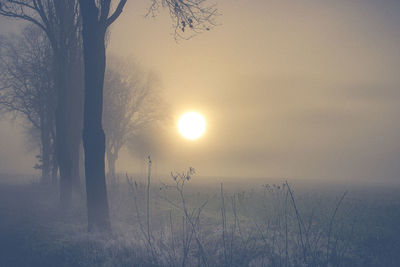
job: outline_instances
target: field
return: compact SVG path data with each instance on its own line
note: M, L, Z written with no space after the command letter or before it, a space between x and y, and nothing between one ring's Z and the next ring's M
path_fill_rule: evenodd
M86 233L85 196L77 196L72 208L66 212L60 212L57 205L57 189L52 186L46 187L34 182L17 184L3 183L0 188L0 266L397 266L400 261L400 201L399 186L326 184L309 181L288 181L276 179L216 179L206 183L205 179L197 176L190 169L187 173L174 174L159 181L151 181L150 186L146 177L121 175L118 180L109 181L108 191L113 232L107 237Z

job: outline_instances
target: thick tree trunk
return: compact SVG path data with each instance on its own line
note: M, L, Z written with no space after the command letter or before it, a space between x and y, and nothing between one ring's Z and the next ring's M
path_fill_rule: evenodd
M68 128L68 121L67 98L66 81L69 76L66 76L67 68L67 57L65 49L58 47L55 51L54 56L55 54L56 77L55 82L57 90L56 98L57 96L56 119L55 117L56 125L56 151L60 174L60 204L63 209L67 209L70 205L72 197L72 158L71 147L69 143L70 139L70 132Z
M58 173L59 169L57 161L54 157L52 161L51 178L51 183L54 185L56 185L58 180Z
M72 190L79 196L81 196L83 192L82 191L82 187L79 169L80 162L79 159L79 149L80 143L76 144L75 143L72 149L73 149L73 155L72 160L73 158L72 167Z
M82 98L76 90L81 90L82 86L75 84L71 86L68 86L64 93L59 96L61 98L58 103L57 112L56 131L57 157L60 170L60 197L61 205L68 208L72 199L72 192L74 191L80 194L81 192L81 188L79 172L79 147L81 142L82 124L82 104L80 100ZM68 70L66 70L65 77L73 78L75 76L69 76ZM64 82L64 85L69 85L69 82Z
M47 115L43 114L41 117L40 123L41 141L41 146L42 168L42 174L41 181L44 185L50 183L51 158L51 139L49 125L49 121L45 116Z
M84 152L83 143L81 143L79 150L79 173L80 177L84 178L85 176L84 158ZM84 182L80 185L82 185L82 190L85 191L86 189L84 188L85 184Z
M63 86L59 86L65 91L58 94L59 99L57 109L56 134L57 152L60 171L60 199L62 206L66 207L70 206L71 199L73 190L79 194L81 193L81 187L79 171L79 149L82 138L82 124L83 102L82 104L83 95L82 91L83 85L79 83L79 73L76 73L72 68L80 68L78 66L69 62L69 66L72 69L64 68L63 74Z
M69 116L68 121L69 139L69 143L71 151L72 165L72 191L79 195L82 195L82 189L79 168L80 163L79 159L80 153L80 148L82 137L83 109L84 74L82 52L80 51L80 45L75 48L70 48L70 59L68 72L69 78L67 82L68 93L67 94L67 107Z
M66 148L65 139L65 134L60 135L58 130L57 136L57 140L64 139L64 141L58 141L58 147L57 145L58 151L58 159L60 175L60 204L63 209L68 209L70 206L72 198L72 161L70 149ZM62 127L58 127L59 130Z
M118 155L115 151L114 153L110 150L112 149L107 149L107 155L106 153L107 158L108 168L108 177L109 181L111 181L115 182L116 178L116 167L115 169L116 160L118 159Z
M57 157L60 173L60 202L63 208L67 208L70 206L73 190L80 195L82 191L79 172L79 148L81 143L82 137L83 103L83 63L80 48L79 39L71 39L69 47L61 43L56 51L57 91L56 130L56 139Z
M59 169L58 165L56 148L55 139L56 141L55 130L55 126L54 113L52 118L51 125L51 133L50 131L51 137L51 181L53 185L56 185L58 180L58 173Z
M85 73L84 125L83 128L83 139L85 154L85 165L86 187L87 199L88 231L111 231L110 223L105 174L105 135L102 126L102 115L103 87L105 67L105 46L104 42L106 27L98 22L98 10L94 2L90 1L81 0L80 4L83 23L83 39L84 51Z

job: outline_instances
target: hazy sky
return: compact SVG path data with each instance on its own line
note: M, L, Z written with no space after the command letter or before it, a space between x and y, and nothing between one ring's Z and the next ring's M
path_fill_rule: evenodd
M217 19L221 25L188 41L174 41L170 18L162 11L156 19L143 18L150 1L129 0L124 12L111 28L109 51L120 55L132 57L144 66L159 73L164 85L164 91L174 119L170 124L148 135L157 145L145 146L136 158L144 156L147 147L154 158L157 171L161 174L171 170L182 170L190 166L196 167L199 174L220 176L266 176L295 178L348 179L358 178L396 180L400 173L400 126L397 120L400 110L400 15L400 1L338 0L334 1L316 0L299 1L233 0L216 1L222 15ZM204 114L208 122L206 134L197 141L185 141L177 132L175 122L178 116L187 110L195 110ZM142 161L125 156L117 165L121 171L143 171ZM9 154L2 149L0 158L2 162L19 159L13 153ZM4 137L9 130L3 127L0 131L1 144L5 143ZM0 172L5 165L0 164Z

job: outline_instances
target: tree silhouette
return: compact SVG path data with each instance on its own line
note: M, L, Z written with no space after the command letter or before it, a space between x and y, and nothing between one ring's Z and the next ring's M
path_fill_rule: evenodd
M119 17L127 0L120 0L115 10L110 14L111 4L111 0L104 0L100 1L90 0L79 0L83 26L82 33L84 54L85 78L84 118L83 127L83 140L85 155L85 168L88 223L88 230L92 231L96 230L105 231L111 230L105 176L105 135L102 126L103 87L106 62L105 47L105 40L107 28Z
M42 183L49 183L51 179L51 168L58 165L51 163L55 161L55 138L54 133L55 123L54 118L55 114L56 96L53 77L53 61L51 48L47 38L40 29L29 26L23 30L22 36L9 36L0 42L0 105L3 110L22 117L32 125L30 126L40 132L40 155L41 165L39 166L42 172Z
M63 208L69 207L71 201L73 185L76 185L75 188L79 187L79 148L81 140L83 97L83 77L81 47L80 31L81 23L79 13L79 6L77 0L0 0L0 15L13 18L21 19L32 23L37 26L45 32L49 40L53 52L54 80L56 91L56 114L55 118L56 126L56 147L57 159L60 171L60 203Z
M162 101L159 88L160 84L159 80L155 74L144 72L136 63L113 56L108 58L104 84L104 92L103 115L102 121L106 137L106 155L108 166L108 178L115 179L115 163L118 158L119 151L126 143L145 127L150 124L160 120L166 117L166 108Z
M105 44L105 39L107 28L119 17L122 12L127 0L118 0L115 10L111 11L111 0L104 0L100 1L90 0L79 0L83 26L82 32L84 52L85 72L85 92L83 138L85 153L85 167L87 200L88 222L88 231L96 229L103 230L110 230L109 212L105 176L105 134L102 126L103 98L103 90L106 61ZM164 6L168 8L172 17L176 24L176 29L181 28L183 33L187 25L195 33L201 30L208 30L213 24L213 18L217 13L215 6L205 6L205 0L153 0L148 15L154 15L160 6ZM179 32L175 29L175 33Z

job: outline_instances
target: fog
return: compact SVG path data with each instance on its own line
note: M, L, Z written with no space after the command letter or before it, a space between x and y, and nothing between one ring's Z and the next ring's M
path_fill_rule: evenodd
M398 266L400 261L400 164L400 124L396 122L400 113L400 2L396 0L381 1L317 0L215 0L215 6L208 0L0 0L0 266L377 266Z
M398 74L400 54L398 48L400 41L398 13L400 6L394 1L377 4L373 1L352 2L346 1L311 1L294 4L288 1L219 1L218 4L223 14L219 19L220 25L211 31L189 40L176 42L171 36L171 26L166 13L154 20L142 18L147 6L128 5L125 16L114 25L109 49L118 53L131 55L144 64L160 72L174 118L165 136L154 137L162 140L167 149L160 148L159 162L163 169L181 169L188 165L207 175L295 177L345 180L350 179L397 179L399 171L397 160L400 155L399 137L400 133L398 124L393 122L399 112L400 80ZM205 114L208 123L206 135L196 142L183 140L178 134L174 123L182 112L194 109ZM131 161L127 159L119 163L121 169L128 169Z
M144 17L148 6L147 1L129 1L122 16L112 25L108 47L109 53L132 58L161 77L164 96L169 107L169 120L154 128L146 129L138 138L132 155L125 147L117 162L117 172L144 172L146 155L152 155L156 174L162 176L174 170L183 170L192 165L201 176L309 178L325 180L356 181L398 181L400 149L400 125L395 121L400 111L399 70L400 64L399 5L397 1L309 1L305 2L279 1L224 1L217 1L221 15L217 19L219 25L208 32L202 33L188 40L175 40L168 13L163 11L154 19ZM24 148L26 142L21 126L2 122L0 132L0 172L29 171L33 164L29 159L36 154ZM208 122L205 135L195 141L186 140L177 132L176 121L181 114L192 109L202 113ZM4 23L1 17L1 33L17 30L13 23Z

